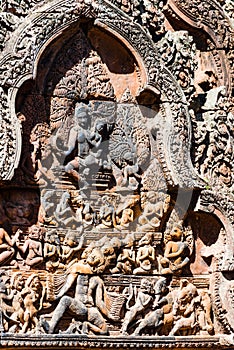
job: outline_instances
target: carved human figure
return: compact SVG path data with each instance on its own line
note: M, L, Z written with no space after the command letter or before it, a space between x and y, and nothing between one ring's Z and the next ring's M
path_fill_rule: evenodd
M83 229L81 228L78 235L78 232L73 232L71 231L67 233L65 237L61 249L62 247L61 256L61 262L68 268L77 261L75 255L80 252L84 242L84 236L79 237L79 236L83 231Z
M122 215L120 221L120 226L124 227L128 227L131 222L133 222L134 215L134 211L130 208L126 208L122 211Z
M189 256L188 258L189 251L189 247L187 242L186 241L182 241L183 233L182 228L179 224L175 224L170 235L170 239L166 244L164 253L164 257L162 258L160 262L162 266L162 274L167 274L180 273L183 267L189 263Z
M122 203L117 207L116 212L116 222L117 226L120 226L119 229L123 228L124 229L128 229L131 227L131 223L134 221L135 217L136 209L138 206L139 200L139 196L137 195L138 196L133 196L123 203Z
M127 164L126 165L123 170L123 176L122 186L126 185L129 180L132 177L136 177L134 178L139 179L142 177L138 174L139 170L139 166L137 162L136 158L133 152L126 152L124 156L124 158Z
M214 326L211 318L212 312L212 306L211 299L208 292L204 290L202 290L199 294L201 299L200 302L200 312L198 318L200 328L202 332L201 334L208 334L212 335L214 330Z
M0 279L0 306L1 304L0 313L0 330L1 332L8 331L9 327L8 321L10 320L8 313L12 313L13 312L13 308L9 303L12 299L12 295L9 294L9 291L7 287L7 279L5 278L3 279L1 274Z
M153 239L153 234L151 233L147 233L143 236L139 242L139 247L137 252L136 261L136 262L138 266L135 270L134 268L133 274L148 274L152 271L153 267L153 263L155 263L155 250L153 246L152 247Z
M108 329L107 324L104 318L112 319L112 315L111 315L108 307L110 303L107 294L103 281L99 276L95 276L90 278L88 291L87 296L87 300L90 305L88 308L88 320L83 323L82 332L87 335L90 331L95 334L105 335L108 334Z
M48 328L48 333L54 333L56 326L67 310L73 313L78 321L83 321L82 332L84 334L88 334L90 331L96 334L103 334L103 335L108 333L107 325L103 315L108 316L108 311L107 306L105 301L106 293L103 281L98 277L90 280L88 291L85 290L84 283L84 276L79 276L77 279L75 294L74 298L67 296L62 297L54 312Z
M43 257L42 241L43 233L43 228L38 225L32 225L29 229L29 234L23 246L21 246L19 240L16 243L17 247L21 254L25 257L24 264L25 264L27 269L34 267L43 262L44 258Z
M196 287L186 279L182 279L180 283L180 287L177 293L176 299L175 299L173 307L174 321L174 325L169 335L175 335L181 332L186 332L190 334L196 332L196 327L198 327L196 316L196 311L197 307L200 302L200 298Z
M226 162L222 161L219 165L218 163L216 170L215 168L215 172L217 176L218 177L220 182L224 184L228 187L231 187L233 182L233 177L232 173L231 168Z
M88 106L83 103L79 103L76 107L74 116L75 120L75 126L70 130L69 137L67 145L68 149L65 153L65 156L71 155L77 146L77 154L73 160L69 161L65 167L65 171L73 176L77 180L81 180L78 172L79 167L86 168L92 164L99 163L98 154L93 154L90 150L94 147L98 148L102 141L102 128L100 127L101 123L97 124L93 133L90 131L89 120L90 116L89 115L90 111Z
M104 195L102 198L103 205L101 207L99 213L99 219L101 223L98 227L101 228L107 228L116 227L116 218L115 209L107 195Z
M41 194L41 199L40 218L40 222L49 225L57 225L57 222L56 224L54 216L55 206L54 199L55 191L53 190L48 190L44 191L44 189Z
M104 245L101 247L92 243L83 251L80 260L76 261L71 261L67 269L65 278L64 279L64 284L55 297L57 299L61 298L65 294L66 294L80 274L85 274L89 275L96 274L104 272L109 262L109 258L112 262L113 256L112 255L107 257L105 254L109 255L110 249L111 249L113 255L113 253L112 247L108 244ZM80 251L80 246L79 249ZM56 274L55 277L56 279Z
M38 141L37 144L33 143L33 150L30 149L30 143L29 145L25 144L23 151L22 149L21 164L21 169L24 175L25 179L27 183L31 183L36 179L34 178L36 171L36 160L39 147Z
M90 203L85 203L85 201L82 195L78 195L75 199L74 201L77 206L76 215L75 213L76 219L76 221L80 223L85 226L88 226L93 224L94 223L95 215L90 205Z
M170 199L170 195L166 198L165 202L162 201L158 202L158 197L154 191L149 191L148 193L143 196L145 197L142 202L142 207L143 211L141 215L139 216L138 221L139 225L138 226L138 231L145 232L152 231L156 231L160 225L163 214L167 211L168 207L168 203Z
M9 261L13 256L15 252L15 251L14 247L19 237L20 231L21 230L18 230L12 240L4 228L0 228L0 265L2 265Z
M127 331L130 324L135 318L138 314L143 312L153 301L153 295L152 297L153 291L153 287L151 281L148 280L144 278L141 281L141 285L137 296L135 304L126 312L122 326L122 327L121 331L123 335L128 334Z
M45 237L44 244L44 256L46 263L46 269L52 273L55 269L59 267L60 263L60 240L56 231L54 229L53 231L47 232Z
M22 296L24 300L24 314L23 319L24 321L23 326L21 331L22 333L26 333L28 329L32 329L36 327L38 323L37 313L39 312L42 307L43 300L45 292L42 284L37 274L33 274L27 279L26 284L26 286L22 292L21 293Z
M156 332L156 336L158 331L164 323L163 321L164 317L164 312L162 308L162 306L168 303L166 296L168 292L167 281L166 279L162 277L163 278L159 278L154 287L155 295L153 306L152 305L153 310L146 314L137 327L134 332L134 335L140 335L143 330L147 327L153 327Z
M57 166L58 166L59 163L55 155L55 152L51 144L47 143L45 144L40 146L39 150L40 154L40 159L38 156L37 163L37 171L35 175L35 180L36 180L38 184L45 186L49 183L52 187L53 186L56 179L56 175L54 173L53 168Z
M76 221L75 218L75 216L70 206L70 193L66 191L62 193L61 194L60 200L59 202L54 213L54 216L57 221L61 226L66 226L64 227L70 226Z
M22 326L24 322L24 302L21 293L24 287L25 283L23 276L21 272L17 272L12 276L11 281L11 286L13 294L12 304L13 312L11 315L11 320L15 321L16 323L9 330L9 332L14 333L22 329Z
M104 257L103 250L99 247L94 247L91 252L83 262L84 263L83 266L88 265L90 270L92 274L98 272L103 272L106 266L105 259L105 255ZM105 248L104 249L105 251ZM81 262L82 264L82 261Z
M74 201L77 206L76 215L76 220L81 223L83 222L83 213L85 205L84 200L81 194L74 198L76 199Z
M136 261L135 252L133 248L134 246L134 239L133 235L128 235L125 240L125 244L123 250L122 248L122 252L118 255L116 267L111 270L111 271L114 275L116 273L131 274L135 265Z

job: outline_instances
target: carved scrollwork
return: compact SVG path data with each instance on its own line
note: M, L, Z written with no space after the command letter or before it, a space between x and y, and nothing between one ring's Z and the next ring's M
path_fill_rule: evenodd
M185 3L179 0L169 2L169 6L176 7L190 19L194 24L196 26L203 29L208 32L216 43L217 47L230 47L233 43L232 36L229 27L229 23L228 18L225 14L221 7L218 3L211 0L206 2L205 7L200 3L193 4L193 3L188 1Z

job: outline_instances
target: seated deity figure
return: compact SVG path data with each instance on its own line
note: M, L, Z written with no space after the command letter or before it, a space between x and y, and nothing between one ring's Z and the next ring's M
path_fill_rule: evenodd
M60 242L59 237L56 231L54 229L53 231L47 232L45 237L44 244L44 252L43 250L45 260L46 262L46 269L51 272L52 272L57 268L60 266Z
M21 246L19 240L16 243L17 247L20 252L25 258L24 262L25 266L25 268L29 269L43 262L44 259L43 256L42 241L41 243L42 237L42 229L43 228L38 225L34 225L30 227L29 231L29 235L25 242L23 246Z
M71 226L75 221L75 216L70 206L70 193L66 191L61 194L60 202L59 200L59 202L54 213L54 216L58 223L63 226L68 227L66 226Z
M130 208L127 208L123 209L123 210L121 214L121 218L119 218L119 225L124 228L130 227L129 226L132 221L133 223L134 215L134 211Z
M125 240L124 243L124 247L121 252L118 256L116 266L110 271L114 274L122 273L125 274L131 274L134 266L135 266L135 258L134 243L135 239L133 235L128 235Z
M189 247L187 242L186 241L182 241L183 232L182 231L182 227L178 224L176 224L170 234L170 238L171 238L166 244L164 253L164 257L162 258L160 262L162 266L162 274L167 274L180 273L183 267L188 264L189 260L188 253L189 255Z
M142 203L141 203L143 211L141 215L139 216L138 221L138 226L137 230L141 232L156 231L160 226L163 215L166 211L167 211L170 199L170 196L165 197L164 196L160 202L157 195L156 195L155 191L149 191L142 196Z
M0 265L2 265L12 258L15 252L14 246L19 236L19 231L17 231L17 232L13 238L11 239L7 232L2 228L0 228Z
M84 236L79 237L76 232L71 232L67 233L64 240L61 249L62 247L61 257L61 261L67 269L68 268L77 261L76 254L77 254L81 251L83 244L84 240ZM79 233L79 234L83 232L82 226Z
M41 205L39 213L39 222L44 223L48 225L51 225L56 226L57 223L56 223L54 218L55 204L53 196L54 198L55 191L53 190L43 190L41 193Z
M77 222L87 227L87 226L92 225L95 219L95 214L92 209L89 202L85 202L84 198L79 194L76 198L75 196L74 203L75 203L77 207L75 215L76 219Z
M100 207L99 216L100 223L98 226L98 228L109 228L116 227L116 216L115 209L113 205L107 195L104 195L102 198L103 205Z
M88 106L83 103L79 103L75 109L75 125L71 128L68 141L68 149L65 153L65 156L71 156L77 146L77 154L72 160L67 163L65 167L65 171L73 176L76 180L80 181L80 176L78 172L79 168L88 169L90 165L99 164L99 159L100 154L92 152L91 149L94 148L98 149L102 141L102 133L104 122L97 123L93 132L90 130L89 119L89 115L90 111Z
M134 269L133 274L148 274L153 271L152 270L153 266L152 266L155 261L155 250L153 246L152 247L153 239L153 234L151 233L146 233L139 242L139 248L137 252L136 261L138 267Z

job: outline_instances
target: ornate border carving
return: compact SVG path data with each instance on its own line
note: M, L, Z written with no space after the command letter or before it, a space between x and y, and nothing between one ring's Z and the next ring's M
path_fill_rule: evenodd
M71 348L79 347L91 349L94 348L128 348L153 349L166 348L170 349L177 348L206 348L218 349L223 348L220 342L220 337L210 337L200 340L193 337L193 341L191 343L191 337L187 336L179 339L175 337L168 337L164 340L159 338L151 337L145 337L144 340L136 337L132 338L121 337L117 337L111 340L106 337L93 337L73 336L70 334L66 336L56 334L56 336L50 336L46 335L45 337L41 335L39 337L35 336L30 337L30 340L26 340L22 337L18 336L17 339L8 335L3 337L1 341L1 346L13 346L18 349L22 347L31 349L32 347L39 348L42 346L62 347Z
M190 120L184 95L181 89L177 83L166 68L161 66L158 58L156 49L150 37L142 30L140 26L132 22L130 18L113 5L105 1L94 2L88 5L81 2L75 2L69 1L52 2L39 8L37 8L33 14L29 15L16 31L0 58L0 75L2 82L2 86L6 89L11 88L13 91L19 88L23 80L34 77L36 73L36 66L40 56L44 49L55 38L63 33L66 28L73 24L78 22L81 18L89 18L96 19L95 23L110 29L124 39L136 50L143 61L144 66L147 71L148 81L148 88L161 90L162 96L162 103L170 102L170 111L168 110L167 120L172 126L167 140L163 139L159 140L159 144L167 145L169 150L169 154L163 154L159 157L167 161L162 165L169 184L190 187L198 186L197 176L194 171L190 159ZM12 154L11 159L11 163L2 173L2 180L11 179L18 162L20 151L12 144L8 154ZM178 151L178 146L182 150L183 156L180 164L172 162L173 169L168 168L171 160L170 155ZM183 108L183 116L180 117L185 121L186 128L177 125L178 117L177 119L178 111L182 104ZM11 110L10 124L15 125L16 117L13 108ZM14 107L14 98L15 94L9 94L10 105ZM175 128L178 136L177 139L170 137L173 133ZM15 144L20 138L20 134L14 135ZM172 177L172 173L177 175ZM1 157L5 159L6 155Z
M169 0L167 4L166 13L171 17L175 17L186 24L187 29L189 26L195 30L204 31L210 39L207 43L209 47L213 51L214 59L217 64L217 71L220 79L227 88L228 92L231 93L231 76L230 72L231 68L231 62L228 61L225 55L225 50L233 51L234 43L234 33L229 19L219 4L212 0L209 0L205 3L201 1L197 2L184 1L180 0ZM209 18L209 21L206 19Z

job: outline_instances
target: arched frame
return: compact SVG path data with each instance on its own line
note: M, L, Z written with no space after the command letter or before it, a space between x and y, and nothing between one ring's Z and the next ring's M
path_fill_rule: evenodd
M154 44L151 39L138 24L133 23L131 19L116 7L106 1L96 2L87 5L70 1L62 1L58 2L52 2L41 7L36 8L19 27L12 38L8 43L3 56L0 58L3 86L4 91L8 90L7 98L7 118L13 127L10 131L15 142L10 145L8 152L11 156L2 174L2 180L10 180L13 176L14 170L18 165L20 157L21 141L21 131L20 124L15 113L15 101L17 92L24 82L31 78L35 79L37 72L37 65L43 52L53 40L60 36L71 26L85 18L94 20L95 25L114 35L127 46L129 50L135 52L136 58L145 71L146 81L145 88L154 93L159 90L161 94L161 100L167 111L167 121L171 126L170 135L166 138L162 134L160 142L165 174L169 184L190 187L196 186L197 179L190 160L190 148L191 128L186 99L179 85L170 73L162 64ZM173 156L177 146L181 143L180 139L184 140L181 146L183 150L183 162ZM177 128L177 116L179 111L184 122ZM7 157L6 153L2 155L3 159Z

